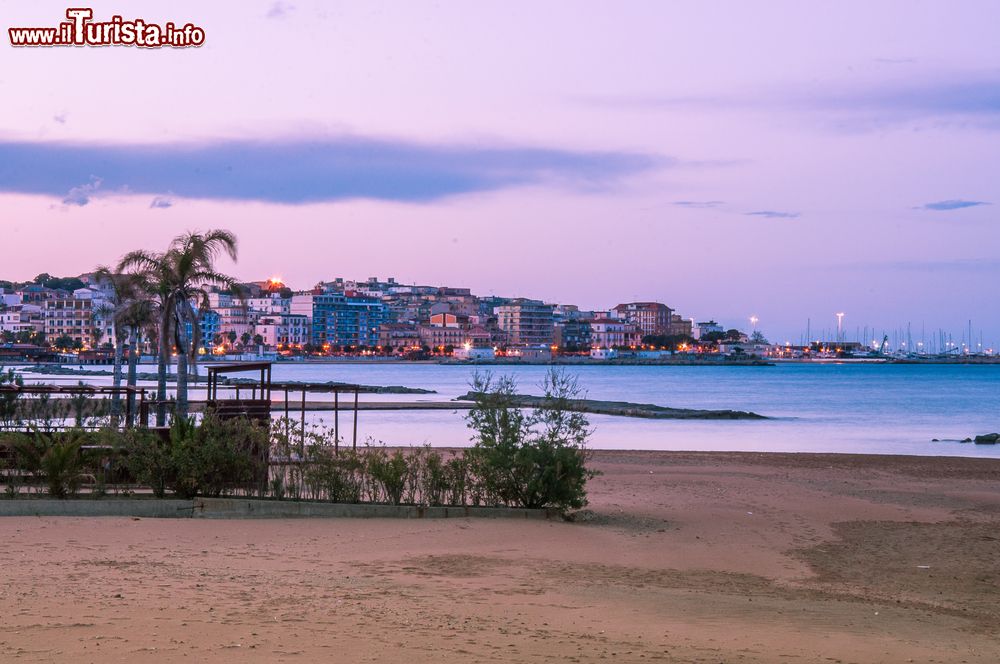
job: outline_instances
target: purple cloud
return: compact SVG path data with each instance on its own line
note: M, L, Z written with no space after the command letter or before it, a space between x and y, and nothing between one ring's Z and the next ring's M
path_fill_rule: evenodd
M789 212L766 210L743 213L748 216L755 216L772 219L791 219L800 217L800 213L796 212Z
M954 210L986 205L991 205L988 202L956 199L949 199L949 200L927 203L915 209L919 209L937 211L945 211Z
M435 145L361 138L323 138L311 140L235 141L164 144L85 144L54 142L0 142L0 191L65 196L67 204L85 205L98 186L111 191L218 200L251 200L293 204L364 198L382 200L424 202L455 195L493 191L515 187L547 185L584 191L604 190L626 177L664 166L678 166L674 159L624 152L591 152L541 148ZM87 185L77 185L93 173L101 173Z
M724 201L710 200L712 201L676 201L672 204L676 206L692 209L708 209L720 207L725 204Z

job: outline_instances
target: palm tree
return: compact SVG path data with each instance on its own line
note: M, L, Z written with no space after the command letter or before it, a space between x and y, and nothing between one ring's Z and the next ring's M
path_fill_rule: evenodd
M136 387L138 356L136 352L143 329L148 326L152 317L153 307L140 275L115 272L106 266L99 266L95 272L96 278L110 285L110 298L102 304L99 311L102 317L111 319L114 324L113 384L115 388L121 387L124 349L127 340L129 350L127 387ZM116 391L112 396L111 413L113 422L117 425L121 409L120 396ZM135 411L135 395L129 392L127 409L129 416L127 426L131 427L134 423Z
M211 230L204 233L190 232L175 238L163 254L141 250L131 252L122 258L117 270L139 275L145 280L157 304L159 316L158 327L159 349L157 399L160 403L157 414L157 426L165 426L165 411L167 366L172 348L177 348L177 368L176 417L186 417L188 413L188 366L201 335L198 313L193 302L202 310L208 307L208 287L237 288L236 280L215 270L215 263L220 253L226 253L234 262L237 257L237 239L231 232L223 230Z

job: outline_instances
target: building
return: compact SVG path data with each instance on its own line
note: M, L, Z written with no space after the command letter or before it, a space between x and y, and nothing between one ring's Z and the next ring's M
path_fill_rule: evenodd
M8 291L0 287L0 308L20 305L22 302L21 296L16 293Z
M388 320L388 307L377 299L347 291L343 293L325 293L313 296L312 300L313 304L311 330L311 339L313 344L320 347L341 346L377 346L379 342L379 327Z
M692 337L692 321L689 319L685 319L677 314L671 314L670 321L667 333L668 336L681 336Z
M16 335L22 333L44 333L45 327L41 306L26 304L9 307L0 312L0 332L9 332Z
M53 299L69 297L70 293L66 291L52 289L36 284L30 284L14 292L20 297L22 304L35 304L41 306L48 300Z
M62 337L67 337L80 347L90 346L93 340L93 328L92 301L88 299L78 299L71 297L61 297L56 299L45 300L43 309L44 327L45 336L49 343L54 343Z
M504 305L496 307L497 325L506 335L509 344L521 346L540 345L550 346L554 339L553 305L544 304L540 301L527 299L515 299Z
M290 299L281 297L279 293L271 293L261 297L244 299L244 303L248 310L264 315L270 315L290 313Z
M591 349L610 349L633 346L639 344L641 336L637 326L629 322L617 319L605 318L599 318L590 322L591 334Z
M411 323L384 323L379 327L378 345L384 348L390 348L395 350L419 348L421 345L421 339L418 325Z
M624 304L619 304L612 310L615 318L627 321L636 326L642 337L649 336L670 335L673 310L664 304L657 302L635 302Z
M573 349L584 350L590 347L592 341L591 338L592 332L590 320L574 319L566 319L556 323L554 327L554 344L561 349Z
M204 348L213 348L217 345L224 345L227 340L223 339L221 344L216 344L215 339L217 335L221 336L220 317L217 312L210 310L199 311L200 345Z
M79 300L89 300L91 304L91 335L94 347L101 345L113 345L115 341L115 329L113 301L114 297L113 286L106 280L103 284L97 284L78 289L73 292L73 298Z
M254 325L254 335L262 337L262 344L269 349L294 347L298 348L310 342L312 333L310 318L299 314L283 313L262 316Z
M604 348L599 348L595 347L590 349L590 355L591 359L600 360L606 360L618 358L618 352L616 349Z
M475 347L470 344L456 347L452 356L456 359L470 361L490 361L496 358L493 348L487 347Z
M509 347L505 353L506 357L513 358L517 358L526 361L537 361L546 362L552 360L552 351L549 346L541 345L520 345Z
M464 344L466 340L466 333L462 328L455 326L431 325L422 325L418 327L421 344L435 350L441 350L447 347L454 348Z
M695 323L692 336L696 339L703 339L706 335L713 334L723 334L725 331L721 325L713 320Z

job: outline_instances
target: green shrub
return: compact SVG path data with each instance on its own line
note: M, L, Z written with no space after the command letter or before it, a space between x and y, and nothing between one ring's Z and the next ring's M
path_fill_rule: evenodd
M149 486L157 497L164 497L168 488L177 496L186 499L199 495L216 496L236 492L263 494L266 489L266 467L263 455L267 444L267 432L264 427L245 419L222 420L207 415L200 424L189 418L176 418L172 424L167 442L140 430L126 432L126 466L139 483Z
M198 426L190 419L176 418L170 432L169 466L171 487L176 495L182 498L190 498L197 495L218 496L234 491L253 492L261 477L262 453L266 446L266 429L251 421L244 419L221 420L207 415Z
M494 378L491 373L475 374L472 385L477 400L467 416L468 426L475 431L474 445L466 454L474 483L472 494L473 503L498 504L531 508L554 507L562 510L586 506L586 482L596 474L586 468L586 443L590 434L589 423L585 415L569 411L570 402L581 394L576 379L554 368L546 376L541 386L546 398L529 416L519 406L516 383L512 377Z
M126 469L137 482L152 489L153 495L161 499L165 496L168 485L172 482L172 469L170 455L170 446L148 431L137 429L131 429L124 432L124 456Z
M76 494L81 482L80 441L71 439L58 442L54 442L41 457L40 462L41 469L45 476L49 494L57 498L65 498Z
M395 505L401 504L411 470L406 457L403 452L398 450L390 454L383 448L368 448L365 453L366 469L376 493L375 502L385 502Z
M358 503L362 497L365 475L365 463L359 454L350 449L336 454L328 446L316 446L308 454L308 461L305 472L305 481L311 496L339 503Z
M43 475L42 459L47 451L51 438L38 431L31 434L17 434L13 441L13 467L18 471L27 474L30 478L29 485L36 485Z

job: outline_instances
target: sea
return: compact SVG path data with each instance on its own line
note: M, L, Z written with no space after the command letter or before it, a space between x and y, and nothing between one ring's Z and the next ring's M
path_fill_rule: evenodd
M575 376L587 398L645 403L678 408L748 410L767 417L763 420L659 420L597 415L588 415L593 430L589 446L604 449L860 453L1000 457L1000 445L979 445L959 442L968 437L1000 430L1000 365L946 365L851 363L790 363L770 366L573 365L561 368ZM476 370L513 376L521 394L541 394L540 383L549 367L538 365L481 366L395 362L286 363L274 364L274 381L343 382L370 385L396 385L433 390L433 394L364 394L360 399L372 401L447 401L467 392ZM470 432L465 423L465 410L360 411L358 438L393 445L463 446L470 444ZM75 385L73 376L26 375L28 381ZM332 413L308 413L312 421L331 424ZM89 376L81 379L92 384L110 384L110 378ZM143 366L139 370L154 372L156 367Z

